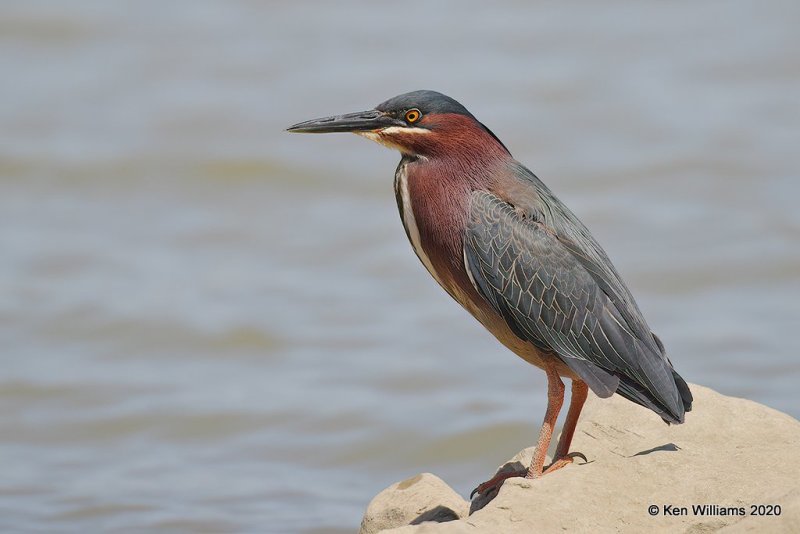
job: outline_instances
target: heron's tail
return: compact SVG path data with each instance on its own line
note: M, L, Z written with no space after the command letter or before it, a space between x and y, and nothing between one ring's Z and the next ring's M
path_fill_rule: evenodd
M650 409L656 413L668 424L680 424L684 422L684 413L691 411L693 398L692 394L686 382L674 369L670 369L674 384L681 401L680 406L669 406L635 381L626 376L620 376L620 382L616 392L625 398Z
M693 396L685 380L673 369L672 374L683 404L684 410L686 412L690 412L692 409Z

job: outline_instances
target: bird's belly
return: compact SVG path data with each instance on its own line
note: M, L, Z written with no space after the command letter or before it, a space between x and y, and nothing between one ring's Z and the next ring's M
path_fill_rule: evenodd
M475 292L457 291L448 291L453 297L458 302L472 315L499 341L510 350L529 363L542 369L553 368L561 376L573 379L577 378L573 371L560 359L553 353L540 350L533 344L520 338L511 330L506 321L489 303Z
M554 368L560 376L572 379L578 378L571 369L552 352L544 352L531 343L520 338L511 330L502 316L497 313L482 297L480 301L469 300L465 302L457 298L455 299L468 311L493 335L505 346L525 361L542 369Z

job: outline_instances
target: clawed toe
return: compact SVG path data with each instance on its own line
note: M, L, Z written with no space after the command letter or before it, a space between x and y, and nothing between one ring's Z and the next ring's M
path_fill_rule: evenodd
M572 458L580 458L582 459L584 463L588 463L588 460L585 455L579 452L574 452L567 455L568 456Z
M489 480L477 486L470 494L470 500L472 500L475 495L484 495L493 490L499 490L500 486L502 486L503 482L509 478L526 476L528 470L518 470L514 471L509 471L497 474Z
M586 456L579 452L573 452L561 457L554 460L548 467L544 469L542 475L547 474L557 470L569 464L573 463L574 458L581 458L584 462L584 463L588 462Z

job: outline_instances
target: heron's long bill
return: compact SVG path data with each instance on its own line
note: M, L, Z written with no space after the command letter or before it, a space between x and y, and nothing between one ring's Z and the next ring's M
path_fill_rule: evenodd
M371 131L397 125L398 121L385 113L377 110L366 111L309 120L294 125L288 128L286 132L297 133L324 133L347 132L356 132Z

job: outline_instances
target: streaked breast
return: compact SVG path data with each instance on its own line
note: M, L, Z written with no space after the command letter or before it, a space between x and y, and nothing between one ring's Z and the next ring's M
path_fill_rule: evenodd
M450 288L445 284L437 272L422 245L419 229L415 219L413 206L409 189L407 168L409 161L403 158L396 171L394 184L396 197L403 225L409 240L415 253L431 275L446 291L451 292Z

